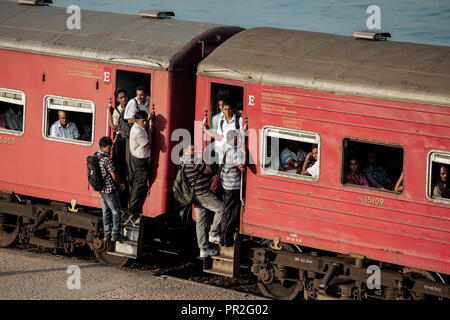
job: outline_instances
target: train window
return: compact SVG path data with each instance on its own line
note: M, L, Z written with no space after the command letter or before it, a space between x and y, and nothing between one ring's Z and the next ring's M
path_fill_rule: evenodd
M91 145L94 137L94 106L93 102L86 100L82 100L63 97L50 96L46 96L44 100L44 116L43 131L44 137L50 140L55 140L85 145Z
M450 169L450 152L444 151L431 151L428 156L427 183L427 197L431 200L436 202L445 203L450 203L450 196L449 175L448 173Z
M344 184L372 188L400 193L403 191L403 168L404 150L400 147L360 141L361 140L344 139L343 144L343 158L341 181Z
M221 113L219 106L219 100L226 98L234 108L236 113L243 113L243 87L216 83L211 83L210 110L210 121L212 130L217 129L219 122L217 115Z
M263 175L274 175L311 181L317 181L320 175L320 137L317 133L313 132L270 126L265 126L261 132L260 165L261 171Z
M0 132L9 134L18 135L22 135L24 131L24 124L25 120L24 116L25 100L25 94L20 91L0 88Z

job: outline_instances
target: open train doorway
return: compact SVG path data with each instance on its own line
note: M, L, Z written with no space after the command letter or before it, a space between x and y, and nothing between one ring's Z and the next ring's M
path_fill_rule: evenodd
M124 88L126 91L129 99L136 97L136 87L142 85L146 88L148 96L151 96L151 75L146 73L141 73L121 70L117 70L116 75L116 88Z

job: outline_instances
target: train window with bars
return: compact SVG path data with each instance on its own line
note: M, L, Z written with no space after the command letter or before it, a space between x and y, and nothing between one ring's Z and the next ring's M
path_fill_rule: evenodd
M404 151L402 147L382 144L381 143L367 142L354 139L343 139L343 159L341 181L344 185L350 185L371 188L399 193L403 193L403 167Z
M46 139L85 145L92 145L94 136L94 116L95 112L94 103L90 101L63 97L49 96L44 97L44 113L43 134Z
M431 201L450 204L450 200L449 172L450 166L450 152L446 151L431 151L428 156L427 166L428 164L427 173L427 196Z
M15 135L22 135L24 132L25 119L24 115L25 111L25 94L20 91L0 88L0 132Z
M265 126L261 132L260 165L261 171L263 175L274 175L310 181L318 181L320 174L320 136L314 132L285 128L270 126Z

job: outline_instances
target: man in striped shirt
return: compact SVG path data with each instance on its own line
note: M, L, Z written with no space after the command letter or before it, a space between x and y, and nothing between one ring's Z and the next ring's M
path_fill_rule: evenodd
M196 218L196 227L197 239L201 258L218 254L217 250L209 248L209 242L218 244L220 240L220 224L223 213L223 204L209 189L210 176L212 173L211 167L203 162L202 160L195 157L195 149L194 145L189 145L184 152L184 173L190 184L194 190L195 195L193 200ZM207 223L207 210L214 212L214 218L209 230L209 240L206 235L208 226Z
M237 139L239 131L227 131L226 141L227 141L224 147L224 153L223 166L221 172L221 182L225 193L224 196L224 212L221 223L221 232L220 246L232 246L234 241L233 237L235 229L239 227L239 219L241 204L240 198L241 178L241 172L245 171L244 155L238 146Z

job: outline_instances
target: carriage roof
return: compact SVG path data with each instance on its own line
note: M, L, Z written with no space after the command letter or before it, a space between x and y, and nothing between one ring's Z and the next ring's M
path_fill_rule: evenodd
M49 6L36 6L20 5L16 2L0 0L0 48L26 51L52 55L132 65L145 66L161 69L167 69L176 64L181 52L197 44L196 38L207 31L221 29L220 25L170 19L164 19L144 18L137 15L81 10L81 29L70 30L66 26L66 21L71 15L66 8Z
M248 29L229 39L198 65L198 74L208 75L263 84L303 88L347 94L415 102L450 106L450 47L400 42L359 40L350 37L322 33L263 27Z

